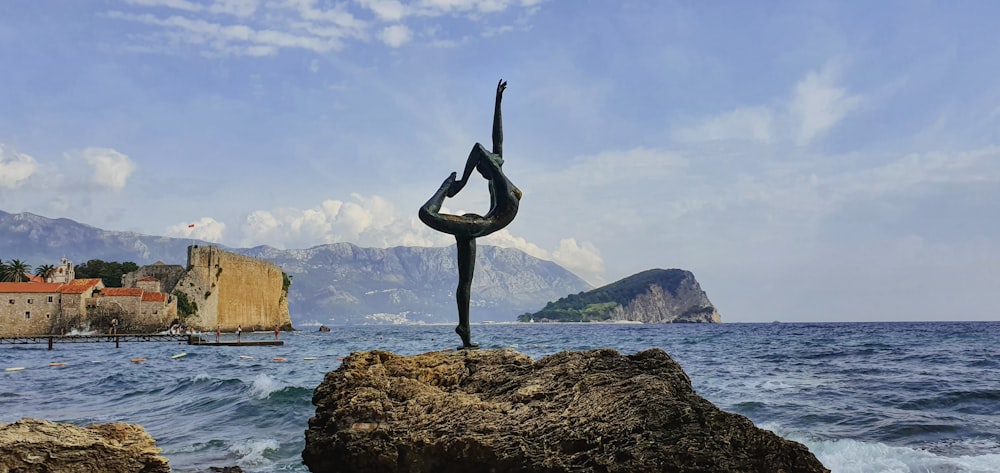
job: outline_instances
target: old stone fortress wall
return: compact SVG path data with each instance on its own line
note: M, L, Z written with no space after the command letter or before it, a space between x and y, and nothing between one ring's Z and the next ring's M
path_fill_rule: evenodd
M0 283L0 336L23 336L70 333L73 329L106 332L112 319L118 319L122 331L137 332L151 332L165 330L178 320L178 294L186 298L193 310L190 316L183 317L182 324L200 331L214 331L217 327L230 332L240 324L244 330L273 330L275 326L291 330L284 279L281 269L272 263L224 251L212 246L188 246L187 267L158 262L122 276L123 288L107 288L100 279L75 279L72 262L63 257L53 276L44 282L36 278L30 282Z

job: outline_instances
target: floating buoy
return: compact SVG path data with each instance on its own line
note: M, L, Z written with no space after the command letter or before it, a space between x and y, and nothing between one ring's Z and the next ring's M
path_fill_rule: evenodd
M272 359L277 362L282 362L286 361L286 358L282 357L276 357Z
M314 357L304 357L303 360L315 360L318 358Z
M146 358L132 358L130 361L133 363L139 363L143 362L147 360Z
M182 353L174 355L170 358L174 359L178 359L183 357L187 355L187 353Z
M56 367L63 366L66 364L63 362L53 362L48 365L51 367Z
M23 367L13 367L9 368L6 368L5 371L7 372L11 372L20 371L26 369Z
M243 359L253 359L253 357L251 356L244 355L240 355L240 358Z

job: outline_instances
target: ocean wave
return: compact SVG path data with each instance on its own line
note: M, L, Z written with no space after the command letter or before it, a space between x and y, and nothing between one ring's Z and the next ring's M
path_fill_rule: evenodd
M237 463L241 466L260 466L273 462L264 455L268 452L276 452L279 448L279 444L277 440L273 439L251 439L245 441L236 443L229 446L228 451L238 457Z
M819 441L801 440L832 473L994 473L1000 470L1000 454L969 455L954 457L942 456L929 451L904 447L889 446L881 443L868 443L847 439Z
M291 385L277 380L269 375L261 373L256 376L248 388L250 395L254 398L260 400L270 399L271 400L289 400L304 396L310 399L314 389L304 387Z
M773 431L784 438L802 443L833 473L994 473L1000 470L1000 453L988 453L953 456L946 456L922 449L898 446L892 446L877 442L866 442L850 439L816 439L797 432L788 432L781 428L773 425L762 424L760 427Z
M256 376L250 386L249 391L252 396L258 399L266 399L273 393L279 391L285 387L286 385L276 380L268 374L262 373Z

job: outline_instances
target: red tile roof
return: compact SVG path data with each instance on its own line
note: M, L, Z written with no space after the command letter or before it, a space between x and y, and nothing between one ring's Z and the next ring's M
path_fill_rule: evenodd
M167 298L167 294L160 292L144 292L141 301L144 302L166 302Z
M159 280L153 277L145 277L138 280L139 281L159 281Z
M98 286L104 284L100 278L84 278L82 279L75 279L61 286L64 286L57 291L66 294L81 294Z
M0 282L0 293L58 293L63 284L58 283L17 282Z
M143 289L137 288L124 288L113 287L109 288L105 288L101 290L101 295L104 296L114 297L115 296L127 296L138 297L142 296L144 292Z
M29 282L43 283L45 282L44 278L41 277L36 275L27 275L29 279Z

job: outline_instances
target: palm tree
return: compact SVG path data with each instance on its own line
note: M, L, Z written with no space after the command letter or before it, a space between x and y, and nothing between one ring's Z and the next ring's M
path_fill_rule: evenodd
M35 268L35 275L41 278L46 282L55 274L56 269L54 265L48 264L44 264L46 265L41 265Z
M23 282L28 280L27 274L29 274L31 270L31 266L24 262L18 259L13 259L6 265L3 277L3 281L14 282Z

